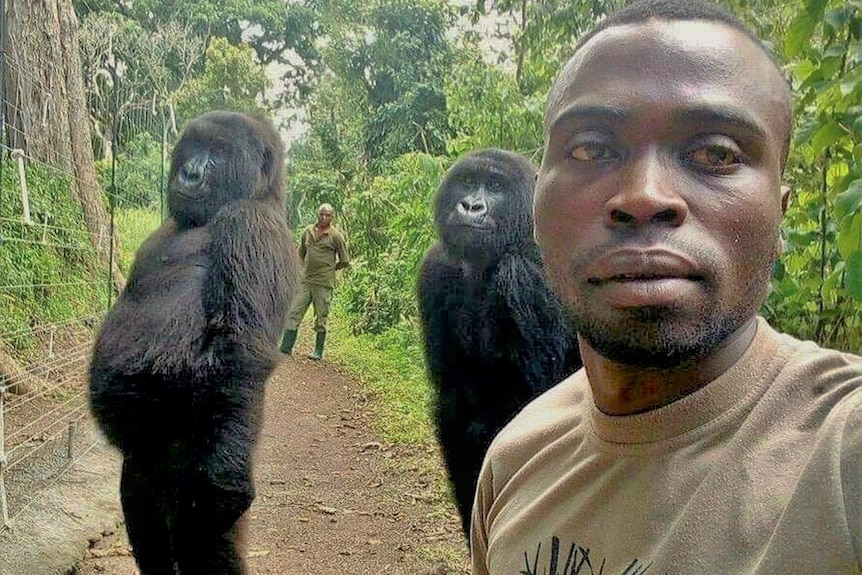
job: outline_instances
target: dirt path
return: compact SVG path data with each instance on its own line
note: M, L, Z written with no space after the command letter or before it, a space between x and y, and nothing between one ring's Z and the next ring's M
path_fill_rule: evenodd
M436 451L387 447L370 429L367 400L360 393L358 384L335 371L327 362L314 362L301 358L287 358L279 367L268 386L266 420L256 466L257 498L251 509L248 561L253 575L353 575L370 574L439 575L468 573L466 549L453 506L440 500L439 482L444 480ZM130 575L137 573L121 528L94 543L83 565L76 571L76 575Z

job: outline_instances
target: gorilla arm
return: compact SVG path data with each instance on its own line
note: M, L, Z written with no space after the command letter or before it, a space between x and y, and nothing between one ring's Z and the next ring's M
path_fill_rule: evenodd
M210 248L211 269L204 283L203 295L204 313L207 324L203 354L210 362L211 372L218 384L211 387L203 401L211 404L202 407L201 413L214 414L206 437L198 437L204 475L194 488L219 502L218 514L213 520L234 520L250 504L254 494L251 476L251 454L248 447L255 444L262 417L262 387L275 365L276 346L286 308L295 286L297 267L295 249L277 200L246 200L229 203L219 211L210 223L212 242Z
M424 348L428 369L433 383L439 388L442 381L446 381L443 372L445 366L453 366L454 342L450 341L453 330L449 322L449 315L457 313L461 310L451 309L453 302L457 301L457 294L461 291L460 286L461 275L459 270L448 262L442 244L436 244L427 253L420 269L417 288L419 308L422 323Z
M540 264L524 255L514 254L501 259L494 280L495 299L508 308L508 314L502 314L512 319L509 328L516 331L509 336L523 342L517 347L516 360L532 392L544 390L557 383L572 371L571 365L579 366L580 359L577 351L576 336L566 320L561 304L548 287Z
M244 199L227 205L218 212L210 224L212 240L210 258L212 267L204 286L204 312L208 326L208 343L220 352L240 353L245 360L260 361L269 358L270 347L273 354L283 325L283 318L289 299L295 288L298 271L295 250L280 208L275 201Z

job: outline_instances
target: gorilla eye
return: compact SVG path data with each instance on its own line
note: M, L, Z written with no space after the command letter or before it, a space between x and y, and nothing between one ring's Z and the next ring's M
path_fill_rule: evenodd
M578 161L589 162L606 162L617 158L616 152L609 146L605 144L597 142L591 142L574 146L570 154L572 158Z
M477 187L477 181L472 177L469 176L464 179L464 185L469 188L473 188Z
M499 191L502 187L502 182L498 180L494 179L490 179L487 185L487 186L489 190L494 191Z
M685 159L696 166L709 170L718 171L726 170L744 162L743 161L742 153L725 145L708 144L703 145L684 155Z

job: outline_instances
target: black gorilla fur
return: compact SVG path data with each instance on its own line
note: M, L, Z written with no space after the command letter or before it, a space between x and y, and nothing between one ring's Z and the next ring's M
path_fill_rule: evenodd
M124 291L107 315L95 344L90 371L90 402L93 413L108 439L124 453L121 495L128 533L142 575L217 575L246 573L240 549L241 518L254 498L250 459L261 425L265 382L275 367L283 316L298 277L298 260L283 210L283 144L269 121L261 116L228 112L210 112L190 121L174 151L169 174L169 218L146 240L137 253Z
M440 240L428 252L421 268L418 288L428 370L439 395L436 416L437 430L465 533L468 529L477 479L485 452L494 436L527 402L581 367L576 337L565 318L561 304L547 286L533 234L532 205L537 168L526 158L504 150L488 149L467 154L450 169L434 197L434 217Z

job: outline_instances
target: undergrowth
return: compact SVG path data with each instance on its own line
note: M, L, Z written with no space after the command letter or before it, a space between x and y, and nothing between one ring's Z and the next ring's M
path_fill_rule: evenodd
M158 227L161 222L160 214L156 211L139 208L117 209L114 222L116 233L120 239L120 252L119 265L124 274L128 273L137 250L146 238Z
M45 336L33 328L56 326L93 315L105 309L111 282L106 267L101 262L89 237L80 205L71 195L69 180L56 172L30 162L26 170L31 222L26 224L17 173L9 163L4 166L0 196L0 306L0 333L4 343L13 346L23 359L35 352L39 337Z
M374 399L373 418L378 432L389 442L413 445L418 445L433 441L433 421L431 415L435 395L426 378L424 363L416 326L400 324L379 334L362 334L355 336L351 334L348 320L337 308L330 318L328 327L330 334L327 339L327 354L357 378Z

